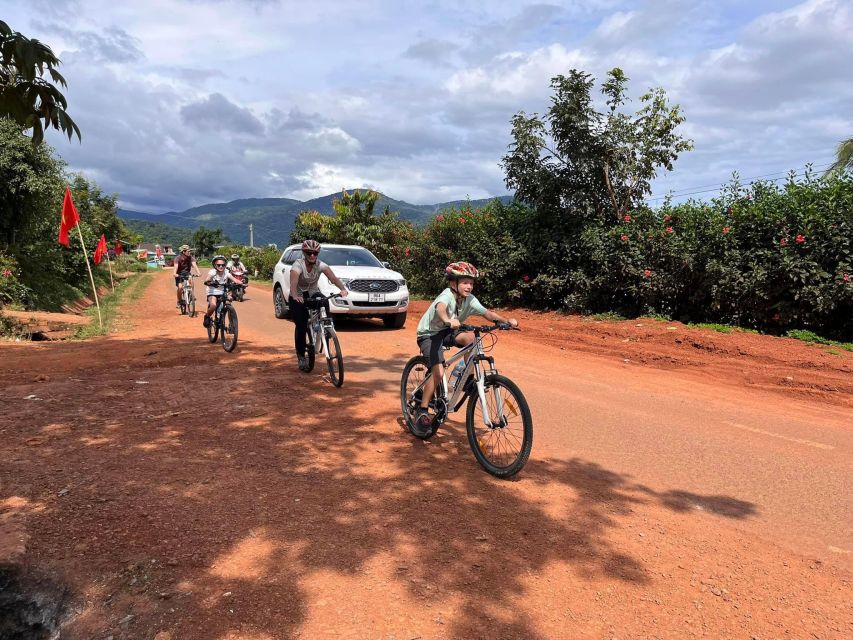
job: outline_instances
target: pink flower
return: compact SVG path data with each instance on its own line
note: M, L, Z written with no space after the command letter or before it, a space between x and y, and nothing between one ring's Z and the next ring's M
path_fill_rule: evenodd
M628 241L628 237L626 234L622 234L620 237L621 241L625 242Z
M722 230L724 234L730 233L729 232L731 227L725 226Z
M7 278L11 276L13 272L9 269L7 268L2 271L2 273L3 277Z
M477 208L479 209L476 209L474 213L479 214L481 211L481 209Z
M805 243L806 239L804 235L800 234L798 234L795 239L795 243L801 244Z
M787 244L787 239L783 237L783 238L780 239L780 245L782 246L786 246Z
M407 247L404 251L404 255L407 257L411 254L410 248Z
M524 275L522 278L523 281L525 282L529 282L530 280L530 279L529 275Z
M631 216L628 214L626 214L623 219L624 219L625 222L630 222L631 220Z
M436 220L440 222L444 221L444 216L441 214L440 214L436 216Z
M466 221L464 217L459 217L458 219L460 223L464 224L465 222Z
M644 276L649 277L652 275L652 271L649 269L645 269L644 272Z
M674 230L672 226L670 226L666 228L666 232L669 234L671 234L675 231Z
M844 273L842 277L844 282L848 282L850 281L850 277L849 274L845 273Z

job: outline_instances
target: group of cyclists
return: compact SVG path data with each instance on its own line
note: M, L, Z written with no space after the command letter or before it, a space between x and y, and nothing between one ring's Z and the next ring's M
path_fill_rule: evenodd
M444 349L451 346L464 347L473 341L473 334L459 330L469 316L478 315L494 322L506 323L514 327L519 326L516 318L506 318L482 305L472 293L480 272L471 263L460 261L448 264L444 273L447 286L433 301L418 323L417 330L417 342L419 350L428 361L432 375L427 379L416 418L418 426L425 427L431 422L429 402L435 390L435 381L442 379L444 372ZM300 371L308 371L306 335L308 315L305 299L320 293L319 280L323 274L340 290L341 297L346 297L349 293L345 285L319 257L321 246L316 240L308 239L301 244L302 256L293 263L290 274L290 294L288 303L294 322L294 343ZM230 262L222 255L215 256L205 281L208 306L202 322L208 327L217 304L217 297L225 294L223 286L227 282L248 286L244 275L247 271L238 254L232 254ZM179 255L174 262L174 274L179 307L184 284L191 275L200 275L189 245L181 245Z
M229 282L242 287L248 287L248 270L241 260L241 255L234 253L229 261L222 255L215 255L212 261L212 267L209 271L205 280L207 303L207 308L203 318L203 325L206 329L211 324L211 318L216 309L218 297L225 294L224 285ZM179 255L174 259L173 267L177 296L177 308L181 307L183 289L190 276L200 277L198 266L189 246L185 244L179 248Z

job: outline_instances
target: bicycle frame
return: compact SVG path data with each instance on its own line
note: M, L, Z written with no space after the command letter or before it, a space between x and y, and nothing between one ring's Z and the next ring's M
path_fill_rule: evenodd
M325 305L319 305L318 307L309 309L308 322L308 326L309 330L312 334L315 347L320 342L322 353L328 354L328 342L325 331L321 331L323 326L334 326L333 319L326 314Z

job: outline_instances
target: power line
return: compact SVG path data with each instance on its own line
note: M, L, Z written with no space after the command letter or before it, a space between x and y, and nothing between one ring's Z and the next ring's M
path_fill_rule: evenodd
M790 176L795 178L805 176L811 171L818 171L827 168L835 162L826 162L825 164L813 165L808 169L794 172L788 171L780 171L762 175L738 179L745 183L749 183L759 180L763 180L771 182L786 179ZM716 183L720 186L708 185L703 185L695 187L689 187L676 191L672 191L664 195L645 199L648 201L654 201L661 200L671 197L680 197L720 191L724 188L726 183ZM784 174L776 178L769 177L779 174ZM713 188L704 188L706 187L715 187Z

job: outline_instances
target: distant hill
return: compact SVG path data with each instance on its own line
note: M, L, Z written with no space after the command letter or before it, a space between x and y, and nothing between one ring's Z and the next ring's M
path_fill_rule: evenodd
M125 224L132 232L142 235L145 242L166 245L170 245L176 248L184 244L189 244L194 231L191 229L175 226L162 223L130 218L124 220Z
M315 210L328 215L333 214L332 201L340 196L340 192L306 201L287 198L256 198L240 199L225 203L212 203L191 208L184 211L155 214L119 209L119 216L126 220L153 223L190 230L190 234L200 226L221 227L227 236L239 243L249 244L249 224L254 225L254 245L274 243L281 247L287 244L297 215L304 210ZM457 201L426 205L415 205L380 194L375 211L380 212L387 206L403 218L418 224L425 222L441 209L463 205L468 201ZM481 207L493 199L470 200L472 207ZM512 200L512 196L501 196L500 200L505 203ZM147 242L155 241L141 231ZM150 227L152 233L158 232L155 227Z

